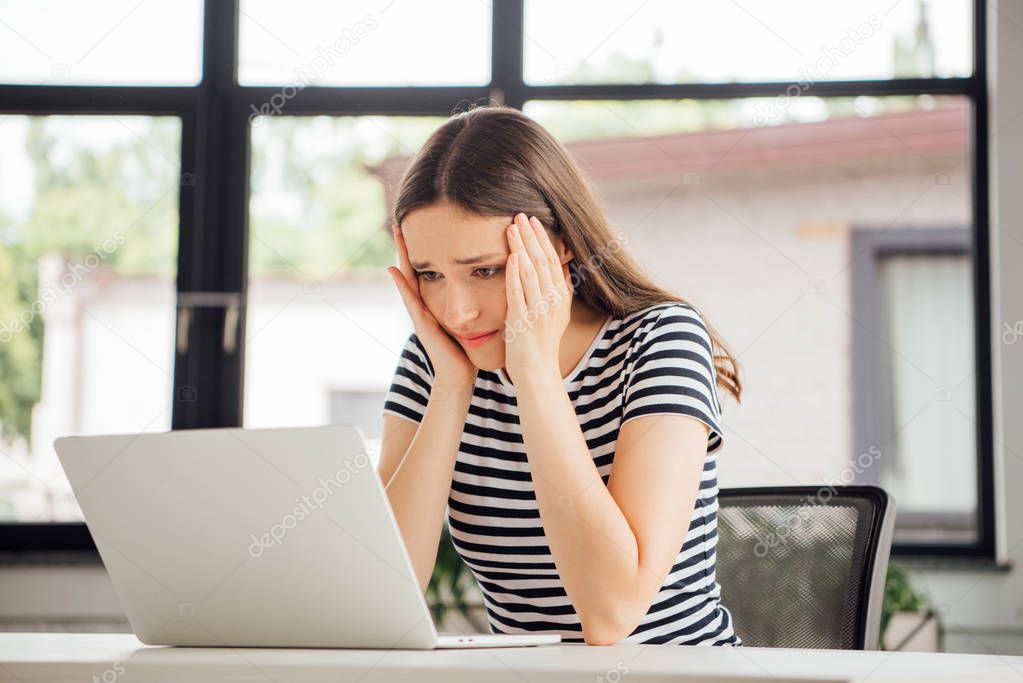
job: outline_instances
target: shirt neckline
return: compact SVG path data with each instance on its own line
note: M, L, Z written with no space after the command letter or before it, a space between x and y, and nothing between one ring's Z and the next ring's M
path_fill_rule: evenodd
M567 377L562 379L563 383L566 387L570 387L577 379L577 375L583 371L588 365L594 352L604 338L606 332L615 318L614 314L609 314L607 318L576 365L570 372ZM514 390L514 386L510 379L505 372L503 368L496 368L495 373L503 385Z

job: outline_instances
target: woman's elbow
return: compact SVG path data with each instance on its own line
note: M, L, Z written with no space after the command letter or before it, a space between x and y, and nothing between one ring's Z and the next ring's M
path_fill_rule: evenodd
M584 640L587 645L611 645L618 642L626 637L634 630L626 627L622 624L611 620L590 620L583 623L583 636Z
M594 634L591 632L584 630L583 634L585 643L590 646L600 646L611 645L617 642L621 639L603 634Z
M631 635L641 622L648 608L640 608L639 603L634 601L631 596L607 592L597 600L582 603L576 607L583 633L584 642L589 645L609 645L620 641Z

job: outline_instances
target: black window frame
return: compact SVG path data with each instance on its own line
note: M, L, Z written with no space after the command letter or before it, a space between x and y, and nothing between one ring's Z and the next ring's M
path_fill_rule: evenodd
M187 347L175 355L172 429L241 426L243 414L245 334L248 258L248 213L250 158L249 114L280 92L281 87L255 87L238 85L240 0L204 0L202 79L196 86L80 86L0 85L0 114L39 115L62 114L171 115L181 119L180 227L177 281L179 335L187 322ZM789 82L572 85L528 85L523 78L524 0L496 0L492 4L492 81L487 85L438 87L381 87L307 86L289 101L281 116L372 115L448 116L466 103L498 102L521 109L530 100L584 100L721 99L776 96L785 92ZM895 545L896 555L969 557L991 559L995 556L992 394L990 347L989 155L986 10L985 0L973 0L973 72L967 77L824 81L813 83L813 96L836 97L934 94L964 96L971 102L972 244L975 325L978 477L981 490L977 543L968 545ZM37 553L99 556L84 524L56 522L0 523L0 550L10 554ZM230 324L235 343L225 350L223 325Z

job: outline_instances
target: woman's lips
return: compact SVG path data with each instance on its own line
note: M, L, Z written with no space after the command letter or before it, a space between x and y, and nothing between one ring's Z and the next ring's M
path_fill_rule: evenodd
M458 337L459 341L464 345L470 347L478 347L483 345L490 341L498 332L500 330L494 330L484 335L473 338Z

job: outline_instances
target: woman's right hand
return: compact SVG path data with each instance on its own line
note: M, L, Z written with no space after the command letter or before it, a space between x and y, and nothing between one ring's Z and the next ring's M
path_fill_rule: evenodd
M445 332L422 301L419 289L418 279L410 263L400 226L396 225L392 227L399 258L400 270L391 265L387 269L393 279L415 328L415 333L424 346L435 371L435 383L451 388L465 384L471 387L474 383L478 370L458 343Z

